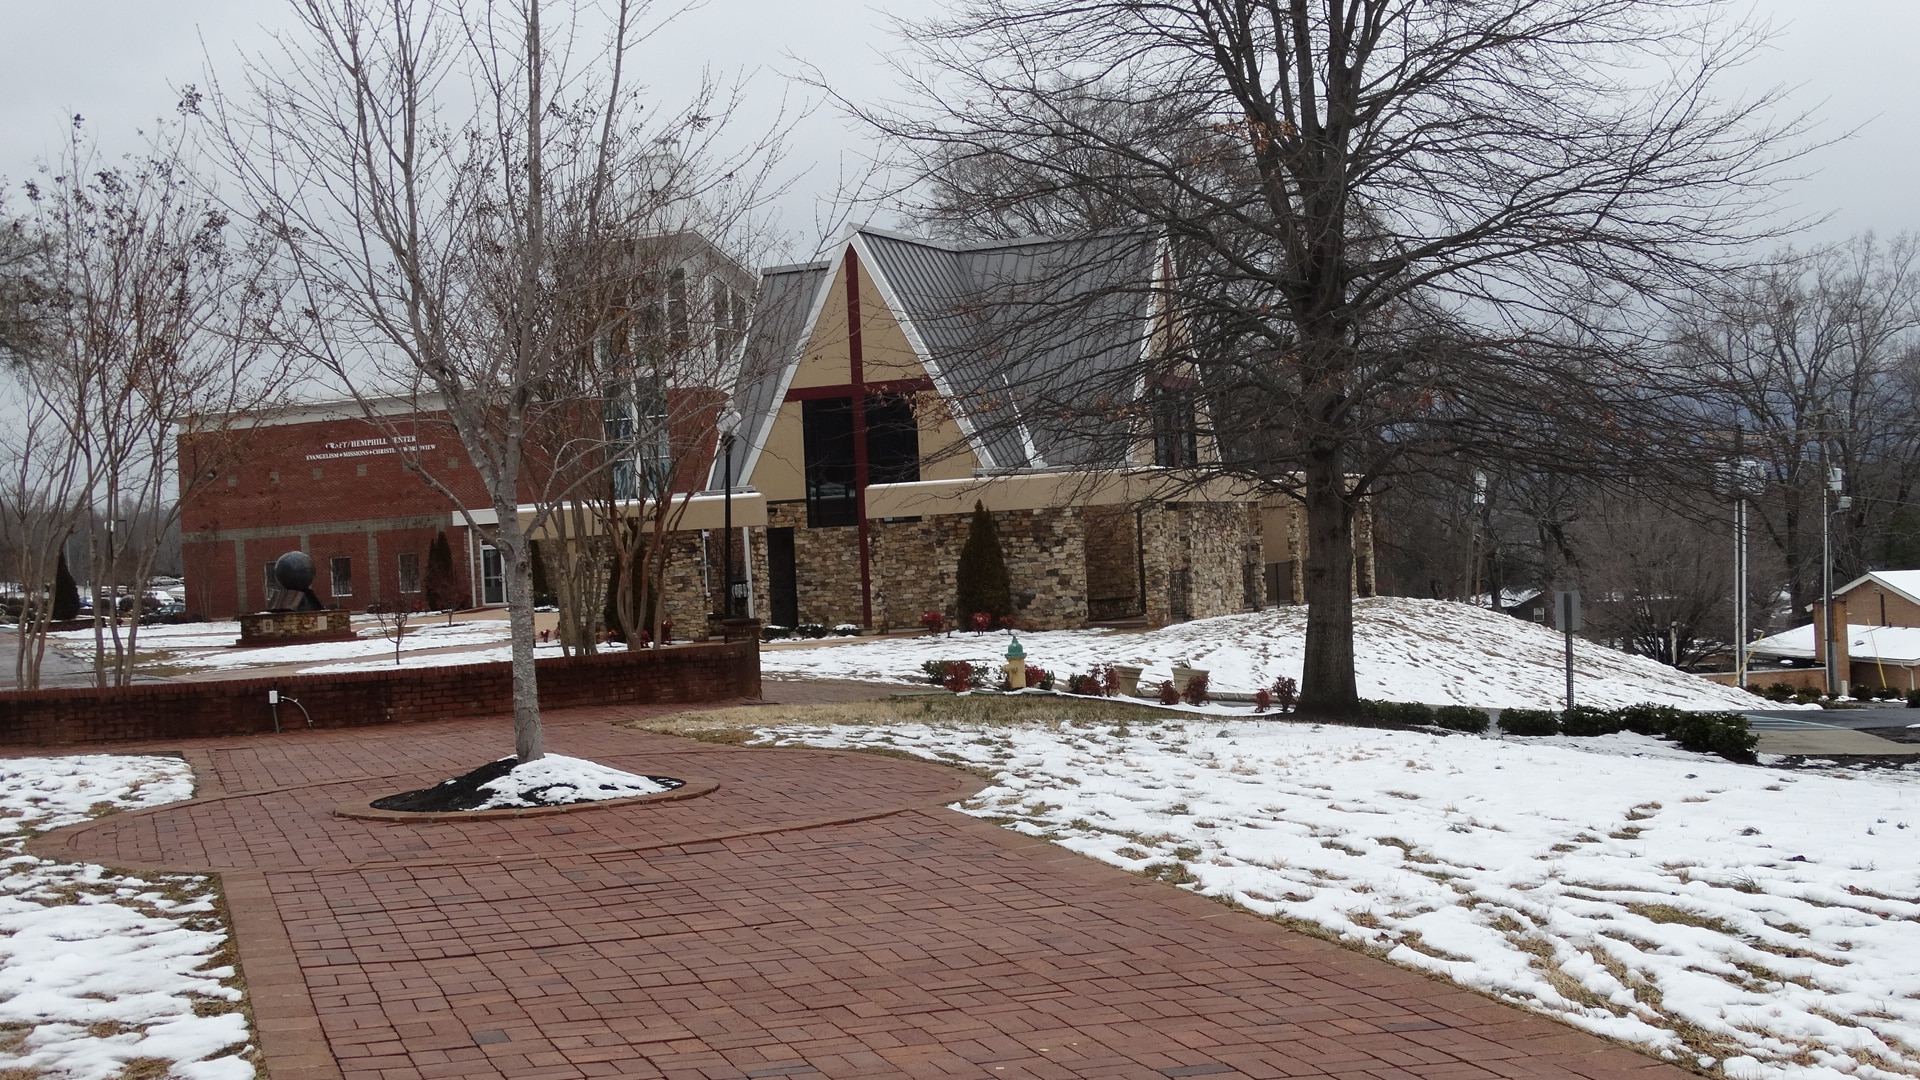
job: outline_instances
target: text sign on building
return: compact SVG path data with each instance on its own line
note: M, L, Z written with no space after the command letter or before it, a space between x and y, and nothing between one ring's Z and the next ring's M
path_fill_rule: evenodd
M319 451L305 455L306 460L313 461L354 458L398 453L402 449L415 453L423 453L435 450L438 444L418 444L416 436L397 436L390 439L383 437L337 441L324 443Z

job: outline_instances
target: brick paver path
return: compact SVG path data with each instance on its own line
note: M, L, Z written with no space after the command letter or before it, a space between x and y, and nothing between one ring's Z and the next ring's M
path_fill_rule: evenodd
M41 850L124 866L221 871L232 910L250 996L273 1080L543 1077L920 1077L1159 1078L1205 1076L1448 1079L1478 1077L1680 1078L1679 1071L1577 1031L941 808L981 783L965 773L882 756L711 746L614 727L636 711L580 710L548 715L548 749L641 772L718 779L719 789L698 799L502 821L398 825L334 817L331 808L465 771L507 740L505 721L463 722L208 742L183 748L203 779L196 801L116 816L48 836Z

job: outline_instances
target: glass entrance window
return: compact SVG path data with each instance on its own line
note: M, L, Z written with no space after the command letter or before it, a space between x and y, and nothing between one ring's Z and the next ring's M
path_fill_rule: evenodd
M506 602L504 568L503 560L498 549L488 544L482 544L481 549L481 569L482 601L483 605L501 605Z

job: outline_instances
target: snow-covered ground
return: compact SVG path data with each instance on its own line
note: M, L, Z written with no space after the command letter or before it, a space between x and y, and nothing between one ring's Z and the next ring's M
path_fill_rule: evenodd
M1360 695L1371 699L1496 707L1559 708L1565 697L1564 639L1551 629L1461 603L1378 596L1355 601L1356 673ZM1062 678L1105 662L1141 666L1143 686L1168 678L1177 659L1209 671L1213 690L1251 692L1283 676L1300 677L1306 608L1284 607L1254 613L1198 620L1146 632L1088 630L1054 631L1019 635L1028 661ZM763 674L923 683L922 663L938 660L964 660L996 667L1004 661L1008 635L957 633L949 637L878 638L822 647L764 650ZM1697 709L1753 708L1757 698L1656 662L1583 641L1575 641L1575 700L1593 706L1620 706L1648 702Z
M485 619L448 623L430 618L411 621L397 654L389 630L370 617L355 617L356 640L241 649L233 647L240 634L237 621L142 627L135 647L142 656L142 667L181 670L243 672L248 669L296 665L300 674L416 668L495 662L510 660L509 629L505 620ZM84 663L91 663L95 643L91 629L49 634L49 645ZM535 645L539 657L562 655L561 645L556 641ZM618 644L606 644L601 651L624 648Z
M89 756L0 760L0 1073L96 1080L120 1076L129 1063L154 1058L181 1080L248 1080L255 1072L243 1055L251 1040L233 970L221 957L228 935L216 911L214 889L207 877L174 875L140 877L115 873L94 865L47 861L22 853L23 842L36 832L82 821L112 810L147 807L190 797L192 776L185 762L171 757Z
M1307 922L1404 963L1674 1058L1722 1069L1727 1077L1802 1080L1920 1076L1920 867L1913 855L1920 818L1920 772L1809 773L1735 765L1639 737L1508 740L1174 715L1152 726L777 727L761 732L763 742L833 747L883 747L993 769L996 783L960 808L1130 870L1146 872L1266 914Z

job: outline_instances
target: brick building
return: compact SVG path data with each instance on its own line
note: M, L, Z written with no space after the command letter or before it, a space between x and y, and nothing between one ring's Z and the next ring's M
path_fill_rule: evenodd
M1080 240L949 246L862 227L850 232L831 260L764 271L733 360L724 456L718 455L720 401L692 410L680 436L700 445L683 463L675 488L686 505L671 536L662 612L683 630L700 626L731 592L735 611L781 625L850 623L878 630L914 626L927 610L955 616L958 557L976 501L994 514L1021 622L1045 629L1133 619L1157 624L1301 601L1306 532L1303 508L1288 496L1204 475L1212 454L1190 370L1178 357L1178 321L1163 303L1167 255L1154 236L1125 233ZM182 512L189 610L217 617L266 606L270 562L293 548L315 556L321 600L357 609L418 594L432 538L444 529L453 548L460 594L475 607L505 602L499 564L484 536L491 512L476 513L476 532L442 494L403 466L402 448L421 459L466 507L487 506L479 478L443 422L396 401L377 427L349 403L303 407L253 421L236 434L249 440L245 465L203 488ZM1009 383L1085 386L1137 378L1141 356L1165 357L1152 385L1122 386L1110 431L1074 430ZM1372 593L1371 527L1364 514L1356 529L1356 591ZM1049 292L1044 319L1015 319L1013 297ZM729 545L735 581L722 589Z
M733 405L739 418L731 453L709 480L718 489L723 466L763 504L766 528L754 532L747 590L762 601L754 613L777 625L850 623L880 629L912 626L927 611L954 612L959 554L976 501L992 512L1006 557L1020 621L1044 629L1137 618L1156 624L1300 601L1306 532L1302 507L1288 497L1203 475L1213 452L1194 413L1204 408L1178 352L1178 324L1158 283L1171 270L1163 246L1147 233L1123 233L1080 240L948 245L861 227L851 232L831 260L764 271ZM1043 384L1056 388L1114 386L1118 419L1099 432L1075 426L1025 391ZM1371 528L1358 522L1357 589L1372 592ZM1158 386L1136 385L1142 356L1166 358Z

